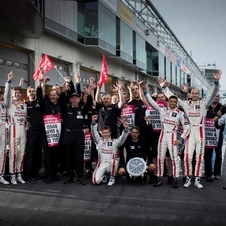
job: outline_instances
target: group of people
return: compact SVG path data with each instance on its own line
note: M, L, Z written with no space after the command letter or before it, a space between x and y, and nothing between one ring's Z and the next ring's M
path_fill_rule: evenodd
M81 78L79 73L75 74L76 86L69 77L65 77L62 88L56 84L46 93L46 86L50 79L44 75L39 79L37 89L31 86L27 87L27 96L23 100L21 87L23 84L22 80L19 87L12 87L13 71L8 74L4 96L0 90L0 140L0 184L10 184L4 177L5 172L7 135L5 130L9 127L9 163L10 183L14 185L18 183L33 183L42 181L38 176L44 158L45 178L45 183L49 184L60 179L57 175L59 170L63 175L66 171L69 178L63 182L67 184L75 182L81 185L85 185L84 176L84 166L91 173L93 185L107 182L110 186L115 184L117 176L126 176L128 183L138 181L145 185L148 179L156 187L163 186L163 177L166 167L168 176L168 183L178 189L179 170L182 166L184 186L186 188L191 187L192 177L196 178L194 184L198 189L203 188L201 181L203 160L205 160L205 176L207 181L213 182L212 173L216 179L220 179L221 171L221 148L223 140L222 134L226 120L226 108L219 103L219 96L217 92L222 71L218 71L214 76L215 82L206 99L201 101L198 88L190 88L184 84L183 91L188 94L187 100L183 101L169 90L170 83L159 76L158 81L163 93L151 96L147 91L147 85L141 81L132 81L128 87L129 93L125 92L120 81L113 86L109 92L100 96L101 86L91 76L89 84L82 93L80 85ZM205 147L205 118L212 118L211 122L215 123L215 127L219 129L219 140L216 147ZM212 172L212 156L214 148L216 152L216 158L214 172ZM93 170L93 161L97 167Z

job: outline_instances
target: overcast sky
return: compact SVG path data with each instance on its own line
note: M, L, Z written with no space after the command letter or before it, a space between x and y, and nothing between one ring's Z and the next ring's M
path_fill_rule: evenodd
M226 90L226 0L151 0L151 1L157 9L168 25L180 41L188 53L192 52L192 58L198 65L211 64L216 63L217 67L223 71L223 73L220 81L221 89Z

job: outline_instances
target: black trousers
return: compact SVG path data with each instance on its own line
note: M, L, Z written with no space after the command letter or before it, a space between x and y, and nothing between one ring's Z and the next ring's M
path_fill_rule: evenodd
M221 132L219 135L219 139L217 148L215 148L216 156L214 167L214 174L215 176L218 175L220 176L221 175L222 159L222 150L223 140L223 136Z
M213 148L205 148L205 152L204 157L205 165L204 169L205 167L205 174L208 178L209 177L212 175L212 160L213 152Z
M45 171L46 177L50 177L52 179L57 175L58 165L58 158L59 146L48 147L47 141L45 137L44 146L44 159Z
M41 131L31 131L33 132L28 131L27 134L27 139L25 153L24 172L25 180L35 178L38 174L42 164L42 154L41 135Z
M83 177L84 165L83 161L84 157L84 131L72 132L65 131L64 134L64 142L66 154L66 164L68 172L71 177L74 177L74 168L77 173L77 177L80 178L82 178Z
M59 146L58 161L59 166L58 169L59 172L62 173L66 171L66 156L64 144L64 129L62 129L61 132L61 134L59 142Z

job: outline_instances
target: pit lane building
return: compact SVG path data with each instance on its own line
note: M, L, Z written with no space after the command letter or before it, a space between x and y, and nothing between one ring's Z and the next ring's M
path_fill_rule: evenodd
M8 74L12 69L15 75L14 86L18 85L20 78L24 77L26 83L23 88L26 89L28 84L35 85L32 76L43 55L47 54L57 66L61 74L73 78L76 72L80 71L83 86L88 84L90 75L98 80L101 68L102 54L106 56L107 60L109 77L108 81L102 89L102 93L106 91L119 79L123 81L125 86L134 80L143 80L147 82L150 92L157 92L159 88L156 80L159 75L171 82L172 88L177 95L183 97L180 88L183 83L196 87L205 92L209 90L211 84L203 74L170 28L150 0L89 0L85 1L79 0L75 1L53 0L0 0L0 86L3 88ZM48 85L59 84L63 85L63 81L57 70L53 69L47 73L51 80Z

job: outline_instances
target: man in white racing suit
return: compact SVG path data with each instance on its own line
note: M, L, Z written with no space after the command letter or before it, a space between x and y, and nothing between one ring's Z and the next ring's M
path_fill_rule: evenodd
M223 72L219 71L214 75L215 81L205 101L201 101L199 98L200 94L197 88L191 88L190 100L186 101L182 101L181 99L178 99L178 103L183 109L185 113L188 118L191 129L190 135L188 136L187 141L185 145L185 157L184 155L185 169L186 180L183 187L187 188L190 187L191 183L192 169L192 159L195 150L196 152L196 159L194 175L195 175L195 187L200 189L204 186L200 183L200 179L202 172L201 170L203 161L205 146L205 119L207 112L208 108L213 101L218 89L219 85L219 80ZM167 86L169 86L169 82L165 81L159 77L158 81L163 90L164 94L169 98L173 94ZM186 93L188 93L188 86L184 85L182 90Z
M91 130L93 139L96 145L97 145L98 157L98 162L96 168L93 173L92 181L94 184L98 184L103 180L105 173L110 173L111 176L109 182L107 184L111 186L115 184L115 176L117 172L119 163L118 163L116 159L116 155L120 146L122 146L126 139L129 132L128 128L128 124L124 119L123 124L125 129L123 131L121 136L117 139L115 139L111 138L111 128L108 126L103 126L101 129L101 133L102 137L100 137L98 132L97 129L97 115L93 115L92 118Z
M25 103L21 100L22 92L20 87L16 87L11 91L13 75L12 70L8 75L8 79L5 86L5 94L4 96L7 109L7 116L9 124L9 137L10 141L9 158L9 172L11 175L11 184L15 185L18 182L24 184L25 182L22 177L24 158L25 151L26 135L26 126L27 108ZM16 176L17 173L17 178Z
M161 127L161 131L158 143L157 167L157 171L158 181L153 186L157 187L162 185L162 181L164 166L164 160L166 156L167 148L169 151L172 162L173 172L173 188L178 188L179 168L178 145L189 135L190 131L190 127L185 117L184 113L177 108L178 97L174 96L170 96L168 102L168 107L161 108L150 96L145 90L145 97L150 105L154 108L160 113ZM177 130L180 123L183 127L183 132L178 140L177 138Z
M5 103L3 99L3 93L1 89L0 87L0 183L4 184L6 185L10 183L4 179L5 168L6 158L6 108Z

